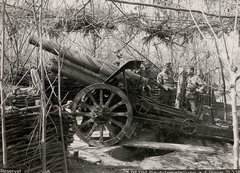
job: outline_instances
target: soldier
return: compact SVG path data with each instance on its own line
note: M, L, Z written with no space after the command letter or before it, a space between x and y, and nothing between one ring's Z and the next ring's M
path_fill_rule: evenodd
M122 54L121 53L117 53L117 57L118 59L114 62L112 63L115 65L119 67L121 64Z
M199 93L203 93L203 92L205 88L205 84L200 75L201 74L198 74L194 75L194 68L192 67L190 67L188 71L188 77L186 81L186 93L185 98L186 96L187 105L189 105L192 113L196 115L197 115L198 108L199 106L198 99Z
M145 66L145 68L140 70L140 72L139 72L141 76L147 78L148 80L147 86L144 88L145 94L146 92L147 96L152 97L151 91L152 87L152 76L151 67L152 67L151 63L147 63Z
M164 104L166 104L172 106L175 98L174 85L173 73L171 65L171 63L166 63L163 69L157 76L157 84L160 89L159 98L160 102Z
M140 72L142 76L148 78L150 74L150 70L151 64L147 63L149 64L143 65L141 67L141 71Z

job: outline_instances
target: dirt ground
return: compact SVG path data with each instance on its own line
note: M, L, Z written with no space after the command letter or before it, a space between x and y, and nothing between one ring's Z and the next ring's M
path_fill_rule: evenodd
M233 169L233 163L232 144L228 143L222 143L218 141L216 142L207 140L203 142L195 139L190 141L186 141L186 143L190 142L194 145L201 146L207 146L214 148L216 152L213 154L203 154L191 152L179 152L175 151L162 155L149 156L141 159L141 160L124 161L120 161L119 164L112 166L108 166L112 163L101 162L103 163L91 163L78 158L70 157L68 159L69 169L69 173L117 173L128 172L131 170L169 170L200 169ZM84 143L77 139L70 148L70 152L73 151L86 151L88 146ZM136 167L128 166L132 165Z
M73 160L71 160L73 168L69 168L69 173L118 173L127 172L127 170L124 170L120 168L116 167L112 167L97 165L90 164L85 162Z

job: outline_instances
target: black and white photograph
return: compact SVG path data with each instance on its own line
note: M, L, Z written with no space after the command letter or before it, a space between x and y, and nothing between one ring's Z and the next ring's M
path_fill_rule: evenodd
M0 0L0 127L0 173L7 173L240 173L239 165L240 63L240 0L235 0Z

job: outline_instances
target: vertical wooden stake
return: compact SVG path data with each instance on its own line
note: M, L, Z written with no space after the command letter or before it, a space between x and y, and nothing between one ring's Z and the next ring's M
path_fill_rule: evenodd
M185 73L185 69L182 67L180 67L179 70L180 75L178 77L177 92L175 102L175 107L178 108L182 108L183 103L183 99L182 98L184 97L182 97L184 93L183 92L183 84L184 84L186 79L184 78L186 78L185 75L186 77Z
M233 78L231 82L231 89L232 105L232 113L233 123L232 121L233 129L234 144L233 146L234 162L234 169L239 169L239 139L238 124L237 107L236 90L236 74L232 72L231 77L232 78Z
M4 50L5 50L4 47L5 38L4 37L5 26L4 17L5 6L5 2L6 1L2 0L2 19L1 17L2 23L2 46L1 66L1 74L0 81L1 99L1 114L2 136L2 143L3 161L3 168L7 168L7 155L6 138L5 121L5 101L4 84Z
M61 74L60 76L61 68L61 58L59 58L58 65L58 98L59 110L60 126L61 133L62 147L63 154L64 160L65 169L65 173L68 173L68 168L67 163L65 150L64 139L63 130L62 117L61 98Z
M43 5L42 0L40 0L39 23L39 43L40 47L39 52L40 59L41 77L41 92L42 116L42 120L41 124L42 128L41 144L42 148L42 172L44 173L47 171L46 160L46 125L47 123L46 112L45 87L45 83L44 66L44 61L42 53L42 3Z
M235 66L233 61L234 53L235 47L234 49L235 40L234 36L238 35L237 34L237 21L239 0L237 0L236 6L236 10L234 26L233 43L231 55L230 60L230 67L231 85L231 89L232 103L232 107L233 131L234 143L233 147L234 161L234 169L239 169L239 139L238 122L237 109L236 104L237 106L236 93L236 82L238 77L237 76L237 70L234 69Z

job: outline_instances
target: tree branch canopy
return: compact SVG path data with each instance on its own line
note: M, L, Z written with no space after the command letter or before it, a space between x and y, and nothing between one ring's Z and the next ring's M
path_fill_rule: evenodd
M158 8L170 10L179 11L186 12L190 12L190 10L189 9L181 8L176 8L168 6L164 6L160 5L152 4L137 2L132 2L120 0L105 0L108 1L127 4L133 5L137 5L146 6ZM216 14L208 13L204 12L205 15L210 16L216 17L227 18L235 18L236 16L230 16ZM191 10L191 12L196 13L202 14L202 11L200 10ZM239 17L240 19L240 16L237 16L238 19Z

